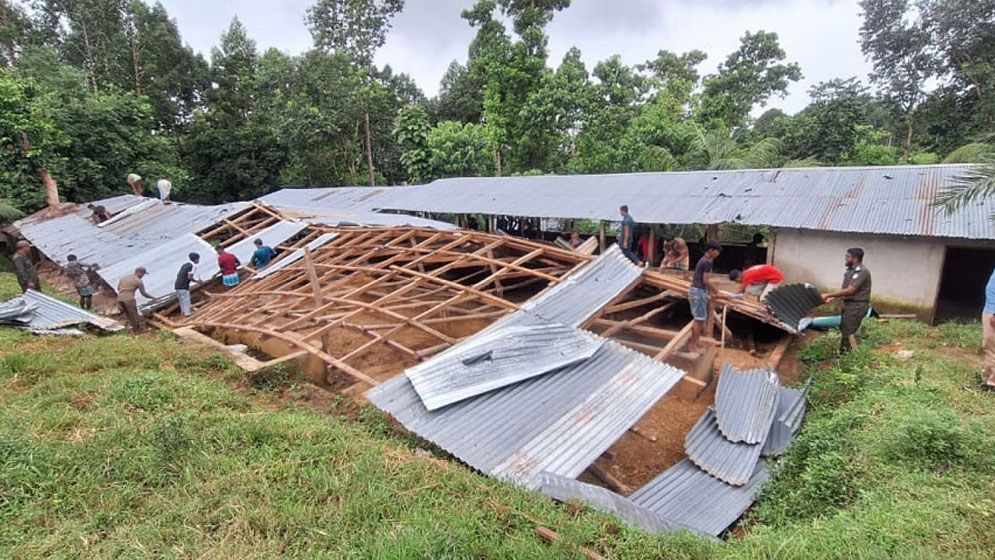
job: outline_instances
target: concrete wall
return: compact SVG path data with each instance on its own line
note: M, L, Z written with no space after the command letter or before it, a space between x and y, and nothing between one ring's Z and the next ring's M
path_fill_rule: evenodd
M872 273L873 293L872 297L917 306L928 317L934 305L939 285L946 245L968 246L991 245L972 241L956 242L952 240L859 234L850 234L805 230L776 230L773 255L768 255L769 260L784 272L788 281L805 281L824 289L838 289L842 282L845 250L850 247L862 247L865 252L865 263Z

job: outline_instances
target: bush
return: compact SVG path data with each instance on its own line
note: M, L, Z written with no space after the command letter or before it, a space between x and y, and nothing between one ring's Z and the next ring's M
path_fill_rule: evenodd
M978 443L956 415L949 411L937 411L928 409L915 412L901 420L895 428L889 431L891 438L884 442L886 455L892 459L933 468L947 467L961 462Z

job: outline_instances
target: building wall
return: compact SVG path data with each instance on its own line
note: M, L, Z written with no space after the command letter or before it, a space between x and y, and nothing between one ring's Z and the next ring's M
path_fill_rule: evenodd
M851 247L861 247L865 252L865 262L872 274L872 297L917 306L927 317L934 305L939 285L947 241L940 239L839 233L807 230L777 230L773 254L768 256L772 263L783 271L788 281L802 281L811 283L822 289L838 289L842 282L845 250ZM966 241L955 245L980 245L976 242Z

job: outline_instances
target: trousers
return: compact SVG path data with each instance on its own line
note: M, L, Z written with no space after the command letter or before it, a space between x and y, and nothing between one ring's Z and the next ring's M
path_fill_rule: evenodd
M852 347L850 339L851 336L855 337L859 329L863 319L866 315L869 308L869 302L844 302L842 307L840 328L841 332L840 352L843 353L850 351Z

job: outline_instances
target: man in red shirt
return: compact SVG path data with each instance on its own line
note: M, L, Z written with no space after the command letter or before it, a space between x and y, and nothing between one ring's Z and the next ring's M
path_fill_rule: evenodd
M241 264L239 260L234 254L227 252L224 248L219 246L217 250L218 254L217 262L221 272L223 285L230 287L238 286L239 278L237 269Z
M754 266L749 268L744 271L734 270L729 273L729 280L740 283L734 291L734 293L744 293L756 298L761 302L765 300L768 293L784 280L784 274L774 266L764 264Z

